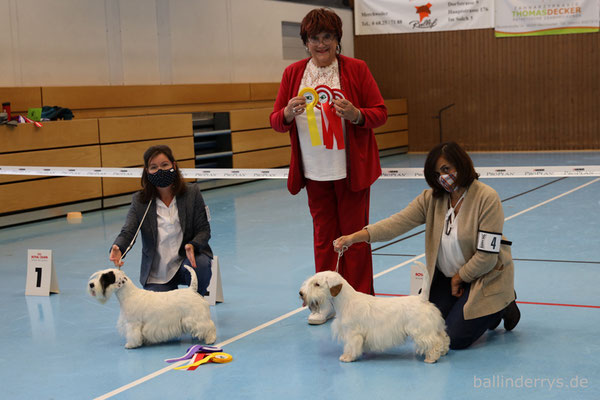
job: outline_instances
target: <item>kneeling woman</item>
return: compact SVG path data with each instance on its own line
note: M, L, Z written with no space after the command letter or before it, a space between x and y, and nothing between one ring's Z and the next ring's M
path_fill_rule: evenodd
M131 244L139 227L142 239L142 255L140 277L140 282L145 289L155 291L166 291L177 289L179 284L189 285L191 279L188 270L182 266L186 264L193 267L198 279L198 293L206 295L211 276L212 251L208 243L210 236L210 227L204 201L200 191L195 184L185 184L170 147L163 145L149 147L144 154L144 168L141 180L142 189L134 195L124 226L111 249L109 259L118 267L123 266L122 255Z
M503 209L498 195L491 187L479 182L470 156L455 142L447 142L438 145L429 152L424 167L425 178L430 187L417 197L402 211L350 235L340 237L333 243L336 251L355 243L388 241L422 224L426 224L426 261L429 274L432 278L430 299L440 310L445 319L453 350L468 347L488 329L495 329L503 318L505 330L512 330L519 321L520 313L515 302L514 281L514 269L509 242L502 237L504 218Z

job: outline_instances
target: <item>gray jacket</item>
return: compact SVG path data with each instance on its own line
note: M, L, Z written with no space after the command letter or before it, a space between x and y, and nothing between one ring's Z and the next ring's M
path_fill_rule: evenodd
M179 256L186 257L184 246L189 243L193 245L195 254L204 253L212 258L212 251L208 243L211 234L204 201L200 191L195 184L188 183L186 192L176 197L179 218L183 235L183 239L179 249ZM143 286L148 278L157 250L157 237L158 233L157 226L156 199L154 199L142 226L139 235L142 239L142 253L140 277L140 282ZM136 192L133 196L132 202L123 227L119 235L114 242L123 253L133 238L146 209L147 203L141 203L141 192Z

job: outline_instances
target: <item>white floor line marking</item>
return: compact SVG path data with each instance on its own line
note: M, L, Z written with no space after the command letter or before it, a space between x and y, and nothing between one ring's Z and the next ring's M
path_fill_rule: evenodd
M572 193L589 185L597 182L600 181L600 178L597 178L593 180L559 195L538 204L522 211L510 216L510 217L505 218L505 222L511 219L521 215L532 210L541 206L549 203L562 197Z
M425 256L425 252L421 254L416 256L404 262L392 267L377 274L375 274L373 278L375 279L386 274L415 261Z
M170 365L130 383L94 399L95 400L104 400L114 396L140 384L152 379L165 373L177 366L184 364L189 361L185 360ZM301 307L285 314L222 342L215 346L222 347L259 331L290 317L306 309L306 307ZM600 181L600 177L596 179L538 204L515 214L505 218L505 222L509 220L526 213L576 191L596 182ZM378 278L425 256L425 252L402 263L374 275L374 279Z

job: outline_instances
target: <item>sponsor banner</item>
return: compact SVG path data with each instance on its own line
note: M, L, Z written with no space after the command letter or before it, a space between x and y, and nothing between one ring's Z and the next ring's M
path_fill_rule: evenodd
M460 30L493 28L494 18L493 0L401 0L355 0L355 29L356 35L386 34Z
M530 36L598 32L600 24L599 0L568 0L564 1L550 0L498 0L496 4L495 37Z

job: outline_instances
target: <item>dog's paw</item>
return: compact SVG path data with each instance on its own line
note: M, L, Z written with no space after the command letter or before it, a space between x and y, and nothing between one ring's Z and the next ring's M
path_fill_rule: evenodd
M137 348L141 346L141 344L128 342L125 344L125 348L128 349L130 349Z
M356 360L356 357L352 357L351 355L343 354L342 354L339 359L340 361L345 362L352 362Z
M431 364L436 363L437 359L427 358L426 359L425 357L424 362L427 363Z
M216 334L214 333L210 333L212 334L207 335L204 340L206 345L207 344L210 345L215 343L216 339Z

